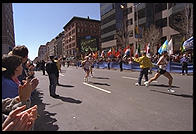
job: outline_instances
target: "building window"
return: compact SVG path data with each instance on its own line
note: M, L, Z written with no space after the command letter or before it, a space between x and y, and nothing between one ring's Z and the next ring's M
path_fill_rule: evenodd
M104 38L101 38L101 42L103 43L104 42L109 41L114 39L114 35L109 36Z
M132 18L128 20L127 21L127 26L130 25L134 24L133 23L133 19Z
M144 8L140 10L138 12L138 19L145 17L145 8Z
M114 25L116 24L112 25L101 30L101 34L104 34L109 32L115 30L116 25Z
M79 33L80 32L80 28L77 28L77 32Z
M115 19L115 13L111 15L104 19L102 19L101 24L102 25L103 25Z
M127 10L128 15L129 14L132 13L132 7L129 7Z
M162 18L164 19L160 19L155 22L155 25L158 27L163 28L161 27L166 27L167 25L167 18Z
M132 29L129 33L129 37L133 37L133 31Z
M159 3L155 5L155 13L161 12L163 10L167 9L167 3Z

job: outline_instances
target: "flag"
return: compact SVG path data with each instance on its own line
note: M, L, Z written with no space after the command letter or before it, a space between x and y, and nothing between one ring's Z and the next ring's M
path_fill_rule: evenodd
M114 48L112 46L112 55L115 56L115 52L116 53Z
M104 55L104 50L102 50L101 55L100 57L104 58L105 54Z
M146 44L145 48L146 54L150 53L150 43Z
M183 44L185 41L185 35L182 39L181 46L180 47L180 51L182 52L186 51L185 50L183 46Z
M130 55L130 47L128 46L125 51L124 54L123 58L127 56L128 55Z
M184 50L193 49L193 36L191 37L183 43L183 48Z
M110 49L107 53L108 57L109 56L112 54L112 50Z
M136 58L138 58L139 54L138 56L138 50L137 48L134 56Z
M98 54L97 50L94 54L93 52L93 56L96 60L98 56Z
M158 52L160 54L162 54L163 51L167 51L168 46L168 42L167 39L159 49Z
M120 55L120 51L118 51L115 53L115 57L119 57Z
M168 44L168 50L167 50L169 55L172 55L173 53L173 42L171 38Z

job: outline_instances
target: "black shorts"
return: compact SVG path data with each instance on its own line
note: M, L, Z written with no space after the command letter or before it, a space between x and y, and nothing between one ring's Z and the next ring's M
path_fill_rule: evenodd
M158 68L157 72L161 74L163 74L168 71Z
M84 70L85 72L90 71L89 68L84 68Z

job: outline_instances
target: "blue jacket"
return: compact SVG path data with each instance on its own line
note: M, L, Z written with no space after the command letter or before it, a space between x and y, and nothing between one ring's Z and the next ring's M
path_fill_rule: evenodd
M17 96L18 96L18 87L17 83L16 83L11 79L6 78L2 76L2 99L9 98L13 98Z

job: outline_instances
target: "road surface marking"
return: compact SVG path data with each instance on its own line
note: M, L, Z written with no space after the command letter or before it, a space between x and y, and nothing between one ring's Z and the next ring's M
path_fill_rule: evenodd
M59 73L59 75L64 76L63 74Z
M86 85L97 89L103 91L107 93L111 93L111 92L106 90L92 85L85 82L82 83Z
M128 77L124 76L121 78L125 78L134 80L138 80L138 78ZM154 82L159 82L157 81L151 81ZM146 81L144 79L141 80Z

